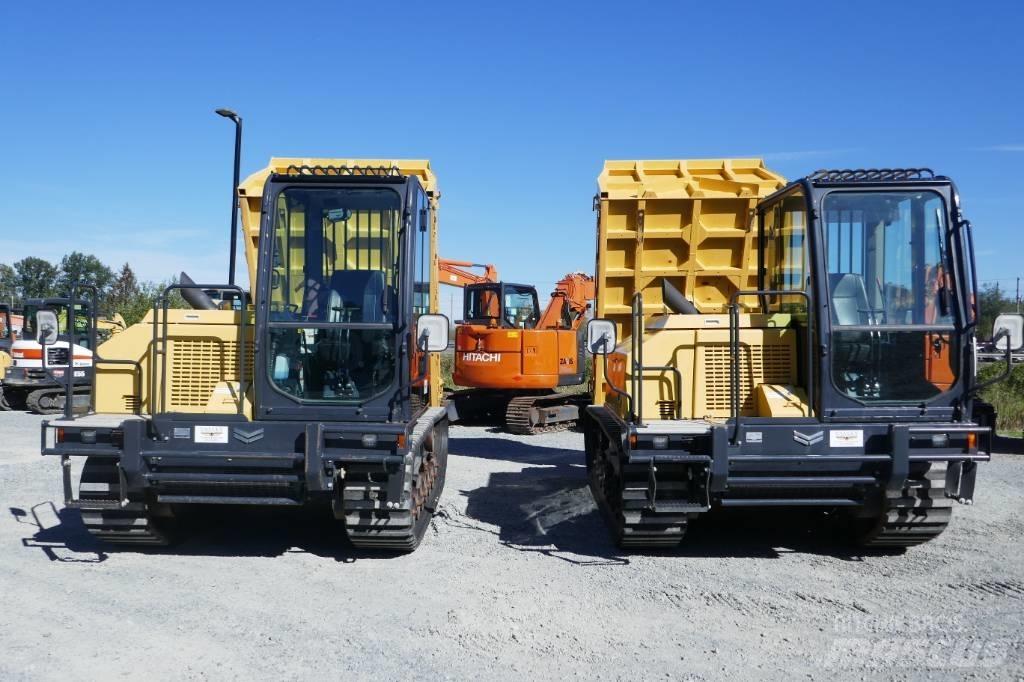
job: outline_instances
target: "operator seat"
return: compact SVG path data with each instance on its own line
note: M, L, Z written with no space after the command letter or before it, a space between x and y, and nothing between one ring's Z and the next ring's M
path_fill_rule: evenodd
M873 341L872 336L873 332L861 331L845 331L837 330L833 337L833 353L835 366L841 368L836 377L841 389L848 393L856 391L855 387L872 374ZM831 297L831 314L833 326L871 325L875 323L874 316L870 308L863 277L855 273L829 273L829 282Z
M327 320L334 322L350 322L381 323L385 321L384 311L388 292L384 277L384 273L378 270L344 270L332 273L328 290ZM352 313L348 318L344 317L346 313Z
M830 273L829 278L832 306L832 321L834 325L846 326L875 324L869 304L863 277L855 273Z

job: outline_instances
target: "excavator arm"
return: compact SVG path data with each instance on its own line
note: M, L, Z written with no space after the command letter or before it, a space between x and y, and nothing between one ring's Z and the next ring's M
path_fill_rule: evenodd
M482 264L438 258L439 283L462 288L472 284L489 283L495 283L499 281L498 271L494 264ZM483 274L476 274L464 268L476 268L483 269Z
M578 329L585 317L589 302L595 298L595 282L592 276L577 272L568 274L557 283L547 307L540 317L537 329Z

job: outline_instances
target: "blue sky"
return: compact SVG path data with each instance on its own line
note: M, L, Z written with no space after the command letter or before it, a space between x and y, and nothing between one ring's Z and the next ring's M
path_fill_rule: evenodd
M503 277L548 288L566 271L594 269L594 182L604 159L760 156L774 169L793 179L821 167L928 166L957 180L966 212L976 226L981 280L1007 279L1023 274L1020 199L1024 146L1024 53L1019 49L1024 3L889 2L881 3L384 3L170 3L4 3L0 11L0 144L5 201L0 202L0 262L35 255L56 259L74 249L95 253L113 265L128 260L144 278L162 279L182 269L202 280L225 279L232 128L211 110L227 105L245 117L243 174L261 168L271 155L430 158L442 187L441 250L448 257L498 263Z

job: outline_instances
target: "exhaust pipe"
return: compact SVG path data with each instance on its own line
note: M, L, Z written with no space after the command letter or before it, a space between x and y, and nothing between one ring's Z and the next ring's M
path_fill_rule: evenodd
M217 304L202 289L188 288L182 288L180 291L183 298L193 309L202 310L215 310L219 309ZM192 286L196 284L185 272L181 272L179 279L179 283L183 285Z
M699 314L698 309L673 285L669 282L667 278L662 278L662 286L663 302L671 311L678 314L693 315Z

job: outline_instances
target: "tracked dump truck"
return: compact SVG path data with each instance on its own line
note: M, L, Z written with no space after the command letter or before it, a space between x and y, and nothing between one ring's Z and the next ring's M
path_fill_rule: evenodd
M595 357L596 385L584 425L589 484L617 542L626 547L673 547L681 542L689 522L718 507L805 507L834 511L859 542L869 546L907 547L938 537L950 521L953 500L969 503L973 497L977 462L988 460L989 430L971 421L971 404L977 388L973 355L976 286L971 228L962 215L954 182L927 169L820 171L790 183L755 159L699 161L607 161L600 177L596 207L599 212L597 318L588 324L587 344Z
M292 506L320 501L330 506L353 545L362 548L408 551L417 548L440 497L446 472L448 425L441 399L437 352L448 345L449 321L437 311L436 254L438 189L428 161L273 158L267 167L244 180L237 189L251 292L230 284L179 284L169 287L145 320L98 347L93 413L79 419L65 418L43 423L44 455L59 456L63 465L66 506L81 508L86 528L100 540L116 543L164 544L173 536L175 511L184 505L202 504ZM238 309L220 309L202 290L218 290L241 302L249 292L253 305ZM76 497L69 466L74 457L86 457ZM168 309L167 295L177 288L194 309Z

